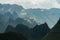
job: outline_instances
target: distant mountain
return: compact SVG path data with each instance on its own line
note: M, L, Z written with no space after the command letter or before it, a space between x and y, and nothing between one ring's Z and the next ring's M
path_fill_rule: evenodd
M60 19L57 23L52 29L42 40L60 40Z
M16 19L18 17L18 13L20 13L22 9L25 9L21 6L20 6L13 4L14 5L6 4L0 4L0 32L4 32L4 31L6 28L8 24L9 18L14 19Z
M24 25L27 25L28 27L33 28L36 25L36 22L32 20L29 19L28 20L25 20L24 18L21 18L23 16L19 17L19 16L22 10L24 10L24 8L22 6L18 6L18 5L14 4L13 5L10 5L10 4L0 4L0 32L4 32L7 27L7 25L11 25L15 27L17 24L24 24ZM28 21L29 20L29 21ZM30 23L31 22L31 23Z
M14 12L19 12L17 13L21 12L22 9L25 9L21 6L19 6L15 4L12 5L8 4L0 4L0 13L4 13L10 11L11 13Z
M12 32L9 32L5 33L0 33L0 40L27 40L26 37L25 37L20 33Z
M23 24L23 23L25 20L21 18L16 18L15 20L11 18L8 20L8 25L11 25L15 27L17 24Z
M31 16L34 15L32 16L37 20L34 20L38 23L36 24L41 24L45 22L47 22L48 26L51 28L55 25L60 17L60 9L56 8L46 9L34 8L36 9L33 8L29 8L31 9L25 9L26 13L28 13L30 17ZM33 15L31 15L31 14L32 14Z
M16 26L19 23L19 24L21 23L31 28L35 27L35 25L41 24L45 22L47 22L48 25L50 26L51 24L52 26L55 25L56 22L56 23L59 17L60 17L60 9L57 8L51 8L51 9L40 9L40 8L33 9L31 8L31 9L25 9L21 6L14 4L13 5L10 5L10 4L0 4L0 17L1 19L0 19L0 32L4 32L5 29L6 29L7 25L10 25L11 24L12 26ZM21 22L21 20L20 19L23 19L23 21ZM19 22L17 20L20 20ZM10 20L11 20L11 21ZM10 21L10 22L9 22ZM16 23L17 22L17 23Z
M18 18L20 17L16 18L15 20L11 18L8 20L8 25L16 26L18 24L23 24L29 27L29 28L33 28L36 24L35 20L33 23L32 21L34 20L31 20L32 23L28 22L30 21L24 20L23 18Z
M33 33L32 36L34 39L35 40L41 40L50 30L50 29L46 23L40 25L36 25L33 29Z

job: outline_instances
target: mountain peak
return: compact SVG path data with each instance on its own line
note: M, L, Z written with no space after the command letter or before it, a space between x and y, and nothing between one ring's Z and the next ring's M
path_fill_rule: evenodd
M37 25L33 28L33 32L35 34L33 34L35 38L36 36L37 40L38 38L41 39L43 37L47 34L50 30L47 24L48 23L43 23L45 24ZM41 37L41 38L40 38L40 37Z
M5 31L6 32L13 31L14 30L13 26L9 25L8 25Z
M45 24L37 25L36 24L37 27L35 28L49 28L47 24L48 23L43 23Z

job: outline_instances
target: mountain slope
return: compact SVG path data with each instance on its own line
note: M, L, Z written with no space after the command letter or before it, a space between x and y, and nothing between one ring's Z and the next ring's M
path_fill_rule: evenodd
M24 23L25 25L28 25L29 27L33 28L36 24L41 24L45 22L47 22L48 24L52 28L52 26L54 26L60 16L60 9L57 9L57 8L52 8L52 9L39 9L38 7L37 9L24 9L22 6L16 5L16 4L10 5L10 4L0 4L0 15L1 17L0 17L1 19L0 19L0 32L4 32L5 29L6 29L6 26L7 26L8 22L10 20L10 18L13 19L13 20L19 17L23 19L26 20ZM14 25L13 23L12 25ZM27 21L29 21L27 22ZM2 16L1 15L2 15ZM52 26L51 25L52 25Z
M5 33L0 33L0 40L28 40L20 33L12 32L9 32Z
M10 25L8 25L5 31L5 33L8 32L14 32L14 27Z
M40 25L36 25L32 30L34 30L32 32L32 36L34 39L35 40L39 40L45 36L50 30L50 29L46 23Z
M22 33L28 40L32 38L29 37L31 37L30 32L30 28L28 28L28 26L22 24L18 24L15 29L16 32L18 33Z
M29 28L29 27L23 24L20 24L16 25L15 29L13 26L9 25L8 26L5 32L9 32L10 31L14 32L21 33L29 40L39 40L45 36L50 30L47 24L45 22L44 24L38 25L37 25L33 28Z
M57 23L52 29L42 40L60 40L60 19Z
M20 13L22 9L25 9L21 6L20 6L13 4L14 5L6 4L0 4L0 19L1 17L0 22L0 32L4 32L4 31L6 28L7 27L9 18L15 19L19 16L17 16L19 12ZM18 12L18 10L19 10L19 11Z
M5 33L8 32L14 32L23 34L28 40L32 39L31 38L30 32L31 34L31 32L29 27L23 24L17 24L16 27L10 26L12 25L8 25L5 31Z

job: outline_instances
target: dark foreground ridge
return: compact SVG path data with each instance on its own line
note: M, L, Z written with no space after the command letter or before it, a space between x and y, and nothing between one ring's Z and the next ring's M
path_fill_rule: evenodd
M21 24L16 25L15 29L13 26L9 25L7 27L5 31L5 32L9 32L10 31L20 33L24 35L28 40L41 40L49 31L50 33L50 30L47 24L48 23L43 23L45 24L37 25L33 28L28 28L28 26Z
M0 33L0 40L27 40L23 35L19 33L19 34L15 32L10 32L6 33Z
M54 25L54 29L53 27L52 30L41 40L60 40L60 19L55 26Z

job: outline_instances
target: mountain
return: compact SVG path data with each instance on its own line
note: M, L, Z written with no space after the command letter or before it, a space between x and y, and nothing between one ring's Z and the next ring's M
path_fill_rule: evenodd
M20 18L23 17L19 15L22 14L22 10L23 10L25 9L21 6L14 4L13 5L7 4L0 4L0 19L1 17L0 22L0 32L4 32L7 27L7 25L11 25L15 27L17 24L22 24L26 25L31 28L33 28L36 24L36 22L30 19L26 19L25 21L25 18ZM19 16L20 16L20 17L19 18Z
M19 12L17 13L21 12L22 9L25 9L21 6L19 6L15 4L12 5L8 4L0 4L0 11L1 13L5 13L5 12L9 11L12 13L13 12ZM4 11L4 12L3 12L3 11Z
M32 16L37 20L34 20L38 23L36 24L41 24L46 22L51 29L57 22L60 17L60 9L56 8L46 9L34 8L36 9L32 8L29 8L31 9L25 9L26 13L28 13L28 16L30 16L34 15ZM32 14L33 15L31 15L31 14Z
M5 33L8 32L14 32L15 31L13 26L9 25L8 25L5 31Z
M20 13L22 9L25 9L21 6L19 6L15 4L12 5L8 4L0 4L0 19L1 17L0 22L0 32L4 32L4 31L6 28L8 24L9 18L14 19L16 19L18 17L18 13Z
M50 30L47 24L45 22L44 24L38 25L37 25L33 28L29 28L29 27L23 24L17 24L16 27L14 27L10 25L8 25L8 26L5 31L5 32L9 32L10 31L23 34L28 40L39 40L45 36Z
M5 33L0 33L0 40L28 40L20 33L12 32L9 32Z
M25 9L21 6L14 4L11 5L11 4L0 4L0 13L2 15L0 18L1 18L1 20L0 23L1 25L0 25L0 32L4 32L5 29L6 29L7 25L9 25L10 23L8 23L10 21L10 19L12 19L11 25L16 26L18 24L13 21L16 21L17 18L21 18L24 20L23 22L24 25L27 25L28 27L33 28L36 24L41 24L45 22L48 24L48 26L52 28L52 26L54 26L55 25L59 17L60 17L60 9L57 8L51 8L51 9L40 9L40 8L32 9L32 8L31 9ZM15 24L12 23L15 23ZM16 25L15 25L16 24Z
M8 25L16 26L18 24L23 24L29 27L29 28L33 28L36 24L35 20L34 23L32 19L31 22L33 23L28 22L30 21L25 20L22 18L18 18L20 17L16 18L15 20L11 18L9 18L8 23Z
M8 25L4 33L8 32L6 33L10 32L14 32L23 34L28 40L32 39L31 38L30 32L31 34L31 32L29 27L25 25L21 24L17 24L19 25L16 25L16 27L14 27L10 25Z
M21 33L29 40L31 36L30 33L30 28L28 28L28 26L22 24L18 24L15 29L15 30L17 33Z
M21 18L16 18L15 20L11 18L8 20L8 25L11 25L15 27L17 24L22 24L25 20Z
M51 30L42 40L60 40L60 19L57 23Z
M33 31L32 36L34 39L35 40L41 40L50 30L50 29L46 23L40 25L36 25L32 30L33 30L32 33Z
M22 24L18 24L15 29L17 33L18 32L24 32L28 31L28 27Z

